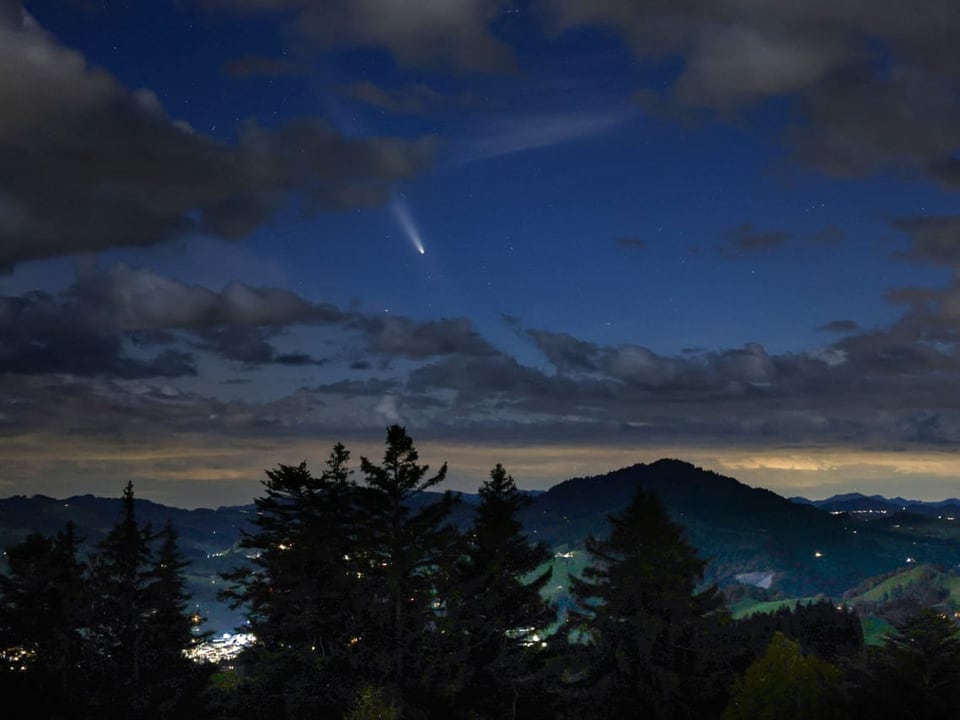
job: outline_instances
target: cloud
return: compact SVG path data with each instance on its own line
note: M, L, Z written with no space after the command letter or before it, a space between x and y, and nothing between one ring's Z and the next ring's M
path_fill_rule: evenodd
M184 284L149 270L117 264L106 271L80 275L74 284L57 295L35 291L21 296L0 296L0 343L6 344L3 365L9 372L60 372L149 377L151 372L169 376L195 373L192 356L200 351L251 367L266 364L297 366L326 364L326 360L305 353L280 351L273 341L293 326L328 328L340 334L339 342L387 362L394 358L418 360L447 355L483 356L497 352L464 317L419 322L403 316L369 315L354 311L343 311L331 304L312 302L285 289L254 287L233 280L218 291L201 286ZM167 349L151 361L131 359L130 352L142 353L157 346ZM353 369L370 369L370 358L354 357ZM71 362L71 345L77 349Z
M405 2L401 0L328 0L320 4L309 0L201 0L201 4L214 8L226 7L245 12L295 12L297 29L302 37L319 49L351 47L371 47L387 49L400 65L411 68L502 73L516 68L512 50L492 34L490 27L499 17L506 4L500 0L447 0L443 2Z
M855 332L861 329L858 323L852 320L835 320L825 324L816 329L829 332L842 333Z
M132 332L109 344L97 333L57 335L43 358L16 355L10 348L30 348L4 339L3 367L32 362L40 374L0 374L0 389L15 386L3 408L2 434L23 433L45 426L56 432L105 433L123 427L125 433L196 432L255 438L314 437L324 433L379 433L386 418L399 418L419 432L505 443L521 434L527 441L576 437L582 442L627 443L748 443L784 446L794 445L888 447L947 444L957 441L960 413L948 389L960 381L957 345L960 334L960 290L951 287L921 296L906 288L896 296L906 309L900 320L882 331L861 331L847 322L830 323L847 333L838 341L804 353L772 353L756 342L736 348L665 355L636 343L606 345L547 330L513 327L542 351L551 368L529 366L487 344L466 321L364 323L364 315L349 315L336 329L355 333L370 356L405 359L402 370L391 369L386 375L298 388L275 399L220 399L183 392L173 383L195 366L193 356L206 352L247 365L315 362L305 354L281 353L273 345L274 331L269 327L241 325L190 330L187 355L174 343L154 352L151 343L166 343L163 333L148 332L138 346ZM70 412L97 412L89 428ZM58 298L35 297L33 305L52 307ZM73 356L70 366L54 360Z
M128 378L161 376L172 377L196 374L194 351L205 351L248 364L276 363L285 364L319 363L308 356L281 353L266 341L282 328L297 324L332 325L345 323L346 317L332 305L311 303L283 289L256 288L232 281L220 293L202 287L185 285L147 270L118 265L107 271L82 276L59 296L37 291L14 297L0 297L0 371L23 374L68 373ZM183 338L174 331L191 332L197 339L185 349L174 348ZM154 357L141 357L149 347L167 346Z
M441 94L424 83L413 83L397 88L384 88L369 81L363 81L348 85L342 88L343 93L353 99L387 112L399 114L421 114L434 107L451 103L463 103L467 96L453 96Z
M223 358L241 363L248 368L268 364L273 364L294 366L321 365L326 363L323 359L316 359L305 353L281 353L268 339L276 335L277 331L261 327L239 326L221 327L200 329L196 334L197 340L194 346L198 349L211 352Z
M954 268L960 267L960 215L926 216L895 217L891 222L894 227L907 235L911 241L911 248L899 256L909 260Z
M53 335L35 335L31 338L11 337L6 333L0 333L4 340L0 355L0 372L15 375L65 374L126 379L193 376L197 374L194 355L171 348L145 359L132 356L119 334L67 332Z
M509 117L496 118L476 127L458 146L453 153L452 162L457 163L469 163L521 152L558 145L604 133L622 125L635 117L633 110L610 110L606 111L571 111L565 112L517 115Z
M596 371L598 351L595 345L577 339L566 333L558 333L535 329L531 329L525 332L554 367L561 372Z
M0 173L0 266L71 253L97 251L112 247L150 245L196 230L227 239L241 238L272 219L295 192L303 198L300 208L303 213L368 206L385 202L395 181L411 177L429 164L435 149L434 139L346 138L324 121L313 117L296 118L273 130L249 122L241 128L236 145L220 143L169 117L155 94L145 88L130 92L108 73L88 65L83 56L63 46L25 16L24 21L0 23L0 94L4 99L4 111L0 117L0 167L9 169Z
M960 30L960 17L949 0L926 0L908 5L894 2L812 0L746 4L737 0L697 0L680 4L666 0L639 3L628 0L541 0L539 6L552 33L588 25L607 26L620 33L638 57L654 65L683 57L682 70L663 98L667 108L682 114L692 108L734 113L776 97L791 96L803 118L788 135L795 147L795 160L840 176L856 176L891 168L919 171L950 185L958 180L955 154L960 145L960 102L955 88L960 75L960 53L952 39Z
M839 177L858 177L882 170L907 170L924 172L937 179L944 179L943 168L960 145L960 105L955 90L956 77L933 75L928 69L909 65L895 65L883 75L878 75L874 63L835 68L817 87L802 95L798 106L807 122L794 128L788 136L795 145L795 158ZM951 74L960 74L960 63Z
M728 230L724 235L724 243L720 247L721 253L734 258L767 251L780 246L794 237L792 233L781 231L760 231L755 229L752 224L746 223Z
M186 285L145 269L119 264L104 272L80 276L75 284L67 292L62 313L72 313L89 326L125 331L160 329L194 329L221 326L285 326L296 323L332 324L344 321L342 313L334 305L312 303L286 289L253 287L233 281L218 292L199 286Z
M376 354L415 359L422 359L439 355L456 355L481 356L495 354L495 350L475 329L471 321L465 318L445 318L435 321L417 322L401 316L359 316L351 324L361 330L367 341L369 351Z
M647 247L647 242L641 238L633 237L620 237L615 240L615 243L618 247L626 249L643 249Z

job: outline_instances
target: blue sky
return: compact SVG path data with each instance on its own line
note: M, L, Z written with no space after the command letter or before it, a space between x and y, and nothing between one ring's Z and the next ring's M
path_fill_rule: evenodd
M855 489L924 498L960 495L960 366L958 362L960 234L960 54L954 49L960 14L951 2L741 2L634 3L623 0L460 0L414 4L391 0L205 0L0 2L0 279L0 455L6 464L0 494L117 494L130 478L142 496L184 506L246 502L258 493L263 470L279 463L322 462L333 442L378 457L387 423L404 423L431 463L450 462L450 486L470 491L501 461L524 487L545 487L569 477L672 456L787 494L818 496Z

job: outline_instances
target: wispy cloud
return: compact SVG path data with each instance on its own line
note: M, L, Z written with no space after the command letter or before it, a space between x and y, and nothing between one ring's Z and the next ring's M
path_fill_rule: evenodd
M465 164L537 149L555 146L603 134L624 125L638 116L636 109L615 109L603 111L572 111L542 114L526 114L494 119L476 127L459 141L452 141L448 161L454 164Z

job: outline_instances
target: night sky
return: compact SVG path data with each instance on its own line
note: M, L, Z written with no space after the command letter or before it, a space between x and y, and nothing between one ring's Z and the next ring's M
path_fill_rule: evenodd
M264 469L305 460L318 471L335 441L377 461L389 423L403 423L432 468L449 461L449 488L473 491L498 461L527 489L664 457L677 457L783 494L816 497L855 490L927 500L960 495L960 7L955 0L647 0L323 0L57 0L0 2L0 494L118 495L130 479L138 496L182 507L245 503L260 493Z

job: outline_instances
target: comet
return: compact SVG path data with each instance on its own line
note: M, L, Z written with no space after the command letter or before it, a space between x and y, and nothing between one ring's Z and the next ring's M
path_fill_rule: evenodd
M390 204L390 211L395 220L416 250L423 256L425 253L425 248L419 231L414 221L409 208L402 195L395 196Z

